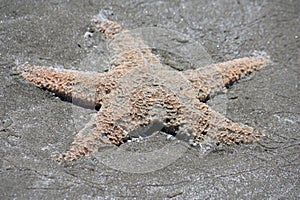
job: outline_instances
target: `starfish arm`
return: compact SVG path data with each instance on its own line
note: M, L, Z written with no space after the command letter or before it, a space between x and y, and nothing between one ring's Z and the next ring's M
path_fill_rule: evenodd
M111 52L114 53L111 65L114 69L126 69L145 65L148 63L155 64L153 63L160 64L159 59L153 54L152 54L151 50L141 39L137 37L133 37L130 32L130 31L122 29L122 28L118 23L108 20L104 20L94 19L93 21L96 25L98 31L103 33L105 37L109 40L108 47Z
M197 106L203 115L198 118L193 125L195 140L199 142L202 142L206 140L212 140L216 143L223 143L227 144L240 143L249 143L257 141L265 134L256 130L251 127L234 122L230 120L221 114L209 108L206 104L200 102Z
M130 121L128 115L129 111L126 109L120 109L119 105L115 106L111 104L103 106L99 112L92 118L85 128L79 131L71 145L70 149L66 152L56 157L59 160L63 159L68 161L72 161L76 160L81 157L97 151L102 147L109 145L119 145L123 143L123 138L131 131L135 130L135 124Z
M105 91L100 91L105 89L104 85L99 89L102 83L104 84L105 75L94 72L82 72L74 70L60 69L50 67L40 66L26 66L19 69L22 77L31 83L41 88L49 91L54 93L58 96L66 100L71 101L76 104L85 107L91 107L89 106L99 107L101 102L101 98L105 95ZM110 85L107 82L106 85Z
M78 132L68 151L59 155L52 155L54 159L59 160L74 161L83 156L88 155L92 152L94 152L98 150L101 146L106 144L99 139L99 134L96 123L95 116L93 116L91 120L87 123L83 129Z
M263 57L246 57L244 58L236 59L232 61L223 62L223 63L214 64L201 68L194 70L187 70L184 74L187 78L192 84L199 92L198 97L201 101L205 101L211 96L212 96L224 87L228 86L233 83L256 70L258 70L266 66L270 62L267 58Z
M116 22L105 19L98 19L96 18L91 21L96 25L97 30L102 33L107 39L112 39L114 35L115 35L121 32L122 30L122 29L121 25Z

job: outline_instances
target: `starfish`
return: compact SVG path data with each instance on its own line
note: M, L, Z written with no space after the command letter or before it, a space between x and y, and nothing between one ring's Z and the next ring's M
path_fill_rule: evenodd
M114 54L113 60L110 65L111 70L102 73L94 72L87 72L42 66L25 65L19 68L21 77L39 87L52 92L61 97L82 106L92 106L98 110L96 116L92 118L85 128L78 132L68 151L56 157L63 160L72 161L97 151L104 144L120 145L130 138L132 134L143 131L154 124L161 130L178 138L193 144L221 144L248 143L258 141L264 134L254 128L234 122L209 107L205 101L217 94L222 88L227 87L247 75L266 66L270 61L263 56L239 58L234 60L183 71L177 71L161 63L157 56L152 53L150 48L139 38L131 36L130 31L124 29L114 21L94 19L96 30L102 32L105 38L109 40L109 47Z

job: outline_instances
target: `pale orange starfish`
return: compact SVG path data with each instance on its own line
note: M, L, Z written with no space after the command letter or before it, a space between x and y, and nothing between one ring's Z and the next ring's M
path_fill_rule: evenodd
M21 76L37 86L55 93L59 96L70 100L84 106L93 106L99 109L96 117L92 119L84 129L78 133L69 150L58 157L62 159L75 160L98 150L102 143L120 145L130 134L146 127L152 123L157 122L162 125L160 129L183 140L201 143L245 143L257 141L263 134L250 127L233 122L222 115L209 108L205 102L222 88L231 84L246 75L267 65L269 61L263 57L248 57L222 63L209 65L201 68L179 72L162 64L141 39L132 37L128 30L122 30L121 26L114 22L106 20L94 20L98 30L103 33L105 37L111 40L109 44L116 56L111 64L112 70L104 73L90 72L84 72L75 70L59 69L41 66L26 66L21 68Z

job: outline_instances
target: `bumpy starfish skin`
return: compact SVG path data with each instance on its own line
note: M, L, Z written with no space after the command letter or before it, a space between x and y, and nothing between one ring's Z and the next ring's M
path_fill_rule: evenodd
M120 145L129 134L150 124L155 121L159 121L164 126L164 130L180 139L202 143L224 143L228 144L244 142L245 143L257 141L263 134L250 127L233 122L208 107L204 102L209 98L214 95L222 88L229 85L244 76L267 65L269 61L263 57L249 57L212 65L196 69L180 72L163 65L155 55L151 53L151 49L138 38L132 37L127 29L122 31L121 26L114 22L106 20L107 21L94 20L98 30L103 33L106 38L110 40L109 47L115 55L111 66L112 70L104 73L90 72L83 72L74 70L58 69L50 67L26 66L21 68L21 74L25 79L39 87L53 92L80 105L100 108L97 114L77 135L69 150L65 153L59 156L59 159L74 160L98 150L102 144L111 144Z

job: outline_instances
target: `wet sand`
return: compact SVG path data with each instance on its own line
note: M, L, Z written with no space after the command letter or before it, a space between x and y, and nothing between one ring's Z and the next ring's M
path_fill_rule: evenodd
M138 199L142 198L157 199L171 198L178 199L300 199L299 168L299 129L299 59L299 1L234 1L216 1L212 4L207 1L111 1L107 3L96 1L42 1L3 0L0 7L0 82L0 114L0 167L0 199L108 199L115 198ZM198 148L186 148L179 158L167 165L160 167L143 164L127 171L113 168L100 159L104 154L100 152L71 163L59 163L51 159L51 155L67 150L75 135L84 125L95 111L77 107L29 84L13 73L12 68L19 63L28 63L85 70L94 70L101 71L109 61L105 42L99 35L87 41L83 36L90 24L90 19L101 10L109 10L108 18L117 22L129 29L152 27L160 27L179 32L188 36L204 47L215 63L251 55L256 52L263 52L270 56L273 63L259 72L231 87L223 100L223 112L232 120L266 131L267 135L260 143L219 148L201 155ZM121 147L130 152L146 152L163 147L170 143L165 136L158 134L141 142L127 143ZM212 107L219 104L211 100ZM117 160L114 165L123 165ZM144 173L140 169L147 169Z

